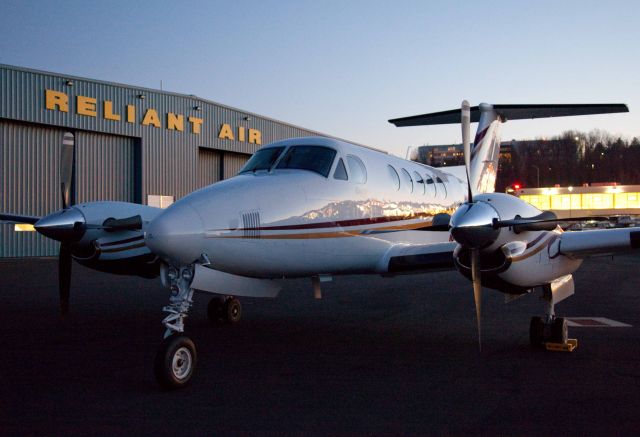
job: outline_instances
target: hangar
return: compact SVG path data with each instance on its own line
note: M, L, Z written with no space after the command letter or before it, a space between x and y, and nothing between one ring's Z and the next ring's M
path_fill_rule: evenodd
M323 134L198 97L47 72L0 64L0 211L25 215L42 216L62 208L60 192L60 151L65 134L73 134L75 179L72 189L73 203L106 200L134 202L163 207L196 189L234 175L261 145L285 138ZM58 243L18 225L0 224L0 257L45 256L58 254Z

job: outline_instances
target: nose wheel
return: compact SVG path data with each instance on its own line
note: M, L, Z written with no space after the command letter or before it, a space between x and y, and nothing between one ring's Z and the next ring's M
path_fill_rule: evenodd
M178 389L188 385L193 375L197 361L197 354L195 346L193 342L189 337L179 334L173 334L163 340L156 354L154 366L155 375L158 382L162 387L168 390Z

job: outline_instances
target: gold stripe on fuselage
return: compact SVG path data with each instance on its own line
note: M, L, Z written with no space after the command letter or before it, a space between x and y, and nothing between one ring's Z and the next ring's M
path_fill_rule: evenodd
M359 236L368 231L399 231L412 230L431 227L431 223L420 222L422 223L414 223L403 225L397 225L380 227L338 231L333 230L325 232L301 233L290 233L282 234L268 233L273 231L261 231L259 236L246 236L242 235L216 236L210 238L224 238L269 239L310 239L333 238L339 238Z

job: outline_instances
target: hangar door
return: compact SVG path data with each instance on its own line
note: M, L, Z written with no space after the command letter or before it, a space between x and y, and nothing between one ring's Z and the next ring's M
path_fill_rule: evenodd
M224 173L223 178L226 179L237 175L239 171L249 159L251 155L235 153L225 152L223 157L224 161Z
M59 167L60 153L65 130L30 124L24 124L0 120L0 211L22 215L41 217L62 208L60 189ZM12 224L0 223L0 257L43 256L58 254L58 243L42 236L34 231L21 231Z
M212 184L221 180L221 153L215 150L204 148L198 148L198 175L197 188L199 188Z
M136 140L132 138L91 132L77 132L75 143L76 194L75 198L77 203L92 201L115 201L136 202L136 197Z

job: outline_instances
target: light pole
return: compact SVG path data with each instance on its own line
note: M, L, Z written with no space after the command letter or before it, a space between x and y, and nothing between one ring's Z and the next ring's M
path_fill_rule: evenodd
M531 167L535 168L537 172L537 186L539 189L540 185L540 172L539 167L535 165L531 165Z

